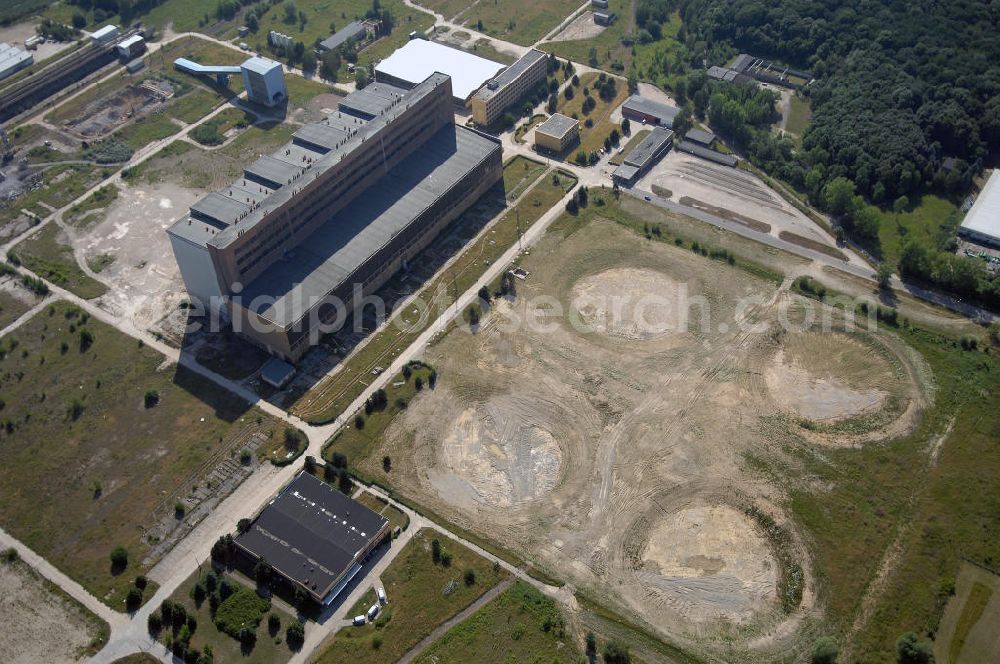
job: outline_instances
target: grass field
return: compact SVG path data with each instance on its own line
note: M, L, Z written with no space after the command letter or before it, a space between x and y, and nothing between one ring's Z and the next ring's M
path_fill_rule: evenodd
M270 431L276 426L268 417L197 376L164 361L163 356L64 302L43 310L2 342L5 352L0 364L0 393L4 401L0 442L6 451L0 474L0 492L5 497L0 519L3 528L42 555L114 609L120 609L124 591L135 575L146 572L140 563L151 549L142 532L153 524L165 502L170 513L175 494L188 492L203 470L221 461L232 438L255 430ZM128 551L128 565L124 572L112 574L109 554L118 545ZM151 389L159 393L158 405L146 408L144 395Z
M312 661L317 664L370 664L395 662L441 623L462 610L490 588L508 576L507 572L474 553L467 548L434 530L424 529L417 533L381 576L389 601L373 624L342 628ZM437 539L445 552L452 557L449 566L432 560L431 541ZM476 580L470 585L465 582L464 573L472 569Z
M26 303L6 290L0 290L0 330L14 322L30 308Z
M183 582L170 597L171 602L182 605L189 616L194 615L198 623L190 641L190 647L202 651L210 646L216 663L225 664L245 661L267 663L287 662L293 654L285 642L285 630L297 618L273 602L257 628L255 644L249 652L242 652L240 641L217 628L210 610L208 599L196 603L192 590L200 582L204 585L209 569L200 569ZM215 573L218 583L225 579L235 589L243 589L251 582L234 574ZM280 620L280 628L273 634L269 633L268 614L277 615ZM161 636L161 642L169 632L165 629Z
M17 198L14 203L5 208L0 209L0 226L18 217L23 209L31 210L41 218L46 218L51 211L40 203L45 203L53 208L63 207L112 173L112 169L78 164L61 164L45 168L42 172L42 185L37 189L28 192Z
M258 31L243 38L254 51L268 53L267 37L270 29L289 35L295 42L302 41L307 48L312 48L317 39L324 39L354 20L362 18L372 7L372 0L344 0L334 3L330 0L297 0L294 5L307 19L304 25L297 20L287 24L283 3L276 4L260 18ZM433 17L425 12L409 7L401 0L385 0L379 4L382 10L388 10L394 18L395 25L390 35L379 39L358 54L358 64L365 67L384 58L407 42L411 31L423 32L433 26ZM354 74L347 74L347 61L343 61L337 80L342 82L354 80Z
M480 240L466 248L447 272L430 281L421 291L426 299L441 289L445 292L445 301L448 305L461 293L476 281L491 264L518 240L519 235L538 219L576 184L576 176L560 171L558 177L544 177L528 192L517 206L508 210ZM313 423L329 422L342 412L367 385L366 379L374 366L387 366L395 356L398 349L406 348L429 324L431 320L420 321L404 312L396 312L387 330L371 337L363 347L332 377L321 382L303 396L291 409L295 414ZM505 170L524 171L523 163L514 158L505 165Z
M360 411L357 415L363 418L363 428L358 428L356 422L346 427L336 434L323 450L324 458L330 459L335 452L346 455L352 471L356 471L357 461L367 458L385 429L394 417L405 408L417 393L416 383L419 379L423 389L431 389L428 385L429 377L434 370L429 367L413 367L411 378L406 379L403 374L396 376L386 389L387 401L388 405L382 410L374 410L369 416Z
M16 245L14 251L25 266L40 276L59 286L64 288L85 299L94 299L106 293L106 287L86 274L80 267L75 258L72 247L62 240L63 230L51 221L49 224Z
M956 214L958 208L948 200L926 193L911 209L898 213L887 210L880 212L879 241L883 259L897 264L903 245L908 240L915 239L922 244L933 247L938 247L942 239L954 237L956 227L962 218Z
M503 183L506 197L509 202L516 200L520 195L536 182L539 177L548 169L544 163L519 155L507 162L503 171Z
M651 130L647 129L641 129L633 134L620 152L616 152L609 160L610 165L619 165L623 163L624 159L647 135L651 133Z
M472 661L482 664L503 664L509 662L531 662L574 663L580 661L581 656L570 635L566 634L564 618L556 605L533 586L522 581L518 581L470 617L453 627L417 658L415 662L430 664L461 664Z
M802 136L811 121L811 105L808 99L802 98L794 94L791 98L789 115L786 125L786 130L791 133L797 136Z
M620 134L620 125L611 122L610 115L628 96L628 86L625 80L615 77L616 85L616 96L607 102L600 98L593 86L600 76L594 72L588 72L579 77L580 84L575 88L573 100L566 100L564 93L560 94L557 110L564 115L577 118L581 122L579 147L572 150L570 156L580 149L588 153L600 150L613 129L618 129ZM586 98L583 92L583 88L589 88L591 97L596 101L596 106L588 113L583 112L582 107ZM587 119L593 120L593 126L588 128L584 125Z
M504 40L527 46L536 42L556 27L582 4L574 0L547 0L543 2L533 2L525 0L519 0L513 3L483 2L476 4L462 16L465 24L478 30L478 22L482 21L482 32Z
M74 226L85 226L97 221L93 215L85 218L88 212L105 208L117 199L119 191L115 184L109 184L102 187L85 199L72 207L64 213L64 222Z

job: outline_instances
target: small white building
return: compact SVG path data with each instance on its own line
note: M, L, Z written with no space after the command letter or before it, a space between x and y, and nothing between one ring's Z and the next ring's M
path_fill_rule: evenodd
M33 62L33 55L18 47L5 43L0 43L0 80L12 75L23 68L30 66Z
M287 91L283 76L283 69L280 63L259 56L255 56L245 61L240 67L244 84L250 101L270 107L279 105L287 101Z
M422 39L413 39L375 66L375 80L408 89L414 87L436 72L450 75L454 102L463 107L473 94L506 67L502 64L486 59L465 51Z
M91 34L91 41L95 44L104 44L114 39L121 33L117 26L110 24L99 29Z
M967 240L980 244L1000 248L1000 169L996 169L992 173L958 230L958 235Z
M139 35L134 35L123 40L117 45L118 55L122 61L131 61L144 52L145 48L145 43L143 37Z

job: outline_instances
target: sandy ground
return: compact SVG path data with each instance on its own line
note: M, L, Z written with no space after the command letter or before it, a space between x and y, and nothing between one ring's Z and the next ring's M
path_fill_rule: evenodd
M835 240L820 229L809 219L753 175L741 170L716 164L674 149L636 184L640 189L651 190L654 185L671 191L671 200L698 207L713 206L770 226L768 232L776 237L783 231L788 231L834 247Z
M183 283L165 230L203 195L202 191L183 188L171 183L160 183L155 185L123 188L115 202L102 214L104 219L73 244L82 250L87 259L108 253L115 258L98 276L110 284L109 292L101 300L108 308L131 319L139 329L147 329L174 308L185 295Z
M35 21L19 23L4 27L0 27L0 42L9 43L24 49L24 40L36 34ZM72 42L63 43L50 41L40 44L31 52L36 63L71 46Z
M956 582L955 593L945 608L934 643L934 653L937 661L958 664L975 664L1000 661L1000 632L997 628L1000 623L1000 576L967 562L963 562ZM969 603L970 596L974 591L979 600ZM965 617L963 628L964 634L956 634Z
M564 41L588 39L593 38L602 33L605 27L594 23L593 12L589 11L585 11L571 22L561 31L549 41Z
M745 452L802 447L808 432L784 416L791 407L775 398L764 377L765 369L799 358L798 343L775 323L801 299L741 271L672 246L651 243L608 222L595 222L566 237L547 235L524 262L532 276L519 285L517 302L497 304L476 335L459 328L429 349L425 358L440 372L436 390L424 392L391 427L365 468L459 525L498 540L568 582L633 615L666 636L724 650L723 657L737 657L752 639L778 631L786 619L775 596L779 571L767 538L743 512L751 504L766 511L797 540L797 530L782 511L779 491L745 468ZM906 407L908 372L897 369L868 379L851 365L840 376L837 361L857 350L848 336L817 331L827 346L828 365L799 364L803 382L838 385L816 417L830 409L844 417L870 417L885 410L855 396L884 382L897 407L867 430L873 437ZM601 295L648 295L671 292L677 285L690 301L686 323L668 333L646 337L630 333L627 302L611 325L579 328L565 312L581 312L573 303L581 292L591 299L586 312L615 311L614 304L601 304ZM686 322L669 306L659 312L661 322ZM393 473L385 478L380 461L385 453L393 458ZM878 344L892 366L906 362ZM795 545L809 579L805 548ZM810 611L812 592L807 588L802 611Z
M12 564L0 563L0 621L5 626L0 632L0 660L7 664L54 664L80 661L84 650L96 635L96 617L86 618L83 609L67 599L46 589L44 582L22 562Z

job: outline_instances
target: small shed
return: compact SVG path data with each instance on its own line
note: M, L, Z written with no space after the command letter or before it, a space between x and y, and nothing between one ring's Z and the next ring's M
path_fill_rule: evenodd
M295 367L287 362L275 357L271 357L264 365L261 370L261 379L267 384L276 389L282 389L291 381L296 372Z

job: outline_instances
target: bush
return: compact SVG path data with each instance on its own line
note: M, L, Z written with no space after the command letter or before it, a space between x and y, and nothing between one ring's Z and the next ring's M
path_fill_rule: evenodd
M628 647L614 640L610 640L605 646L603 652L603 657L605 664L629 664L631 660Z
M145 392L144 399L144 405L147 410L159 404L160 396L157 390L153 389L150 389Z
M299 650L304 642L304 628L301 622L293 621L286 630L286 642L289 648L293 650Z
M154 611L147 617L147 626L148 632L152 637L156 638L162 629L162 621L160 613L158 611Z
M131 613L138 609L141 604L143 595L142 590L134 586L131 586L128 591L125 600L126 610Z
M15 562L19 560L19 554L17 550L11 547L4 550L2 554L2 558L3 562L7 563L11 563Z
M256 628L264 614L268 612L271 607L270 600L259 596L256 591L245 587L241 587L234 592L221 602L215 616L215 624L218 629L236 638L241 638L241 630L247 631L249 625Z
M470 568L465 570L464 575L464 581L467 586L471 586L475 584L476 580L476 574L474 569Z
M268 617L268 632L272 637L276 635L280 629L281 625L281 621L279 616L275 613L271 613Z
M831 637L821 637L814 643L811 654L811 664L834 664L839 653L839 649L836 640Z
M113 573L117 573L113 570L123 571L128 565L128 556L127 551L121 546L117 547L111 552L110 557Z
M900 636L897 642L897 662L900 664L933 664L934 658L930 644L925 641L921 640L912 632L907 632Z
M452 562L453 558L452 554L446 551L441 553L440 560L442 566L446 567L450 567Z

